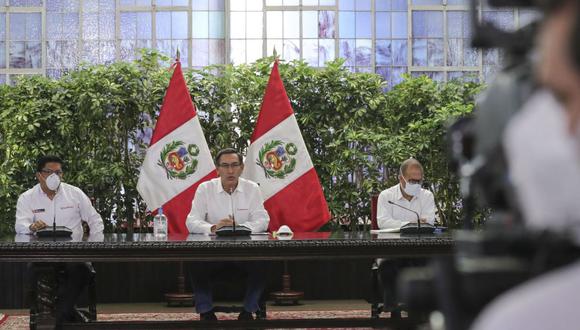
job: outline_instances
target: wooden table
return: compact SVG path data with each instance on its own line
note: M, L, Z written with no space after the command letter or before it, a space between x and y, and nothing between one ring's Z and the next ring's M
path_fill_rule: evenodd
M204 235L171 235L160 239L150 234L108 234L62 240L41 240L29 235L17 235L0 237L0 262L31 262L40 263L63 262L114 262L197 261L332 259L342 259L398 257L425 257L451 254L454 244L451 234L443 234L424 236L402 236L398 234L371 234L367 232L321 232L317 233L295 233L290 240L280 240L267 235L253 235L249 237L232 237L226 238ZM337 322L343 322L344 326L384 326L389 324L388 319L371 320L369 312L369 319L341 320L310 320L309 324L302 320L258 320L251 323L251 328L266 328L273 327L336 326ZM169 328L192 327L237 327L243 325L236 321L222 321L211 323L196 321L162 323ZM121 326L125 328L160 328L161 322L123 322ZM110 321L82 325L89 328L115 328Z

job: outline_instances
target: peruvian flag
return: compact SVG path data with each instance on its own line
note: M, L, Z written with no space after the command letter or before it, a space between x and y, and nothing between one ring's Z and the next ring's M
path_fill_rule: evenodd
M261 108L248 150L245 167L242 176L259 184L265 201L265 207L270 215L269 230L274 232L282 225L287 225L295 232L304 232L318 229L330 219L330 213L317 175L305 144L278 70L278 60L275 61L265 93Z
M168 219L168 233L188 233L185 222L191 208L193 198L198 185L217 176L214 164L197 115L184 79L179 59L174 65L174 71L168 87L156 125L140 172L137 189L147 205L148 210L154 211L163 205L163 211Z

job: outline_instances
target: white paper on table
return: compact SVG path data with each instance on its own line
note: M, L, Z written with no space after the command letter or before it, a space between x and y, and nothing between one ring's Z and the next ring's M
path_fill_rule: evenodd
M370 230L371 234L389 233L398 233L400 232L400 228L390 228L386 229L378 229Z

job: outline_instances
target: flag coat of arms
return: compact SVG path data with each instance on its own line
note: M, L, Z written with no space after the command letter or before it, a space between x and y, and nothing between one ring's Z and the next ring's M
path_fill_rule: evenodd
M261 108L248 150L244 170L242 176L259 184L265 201L264 205L270 216L269 231L275 231L282 225L288 225L294 232L302 232L316 230L330 219L330 215L320 182L308 152L278 70L278 61L275 61L265 93Z
M148 210L154 211L163 206L164 213L168 219L168 233L188 233L185 221L190 211L193 198L198 185L217 176L216 170L197 115L183 76L180 61L174 64L174 71L165 95L160 113L140 172L137 189L147 205Z

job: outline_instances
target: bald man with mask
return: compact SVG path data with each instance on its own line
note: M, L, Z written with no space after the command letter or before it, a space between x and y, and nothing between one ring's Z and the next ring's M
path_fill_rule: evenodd
M401 164L399 174L399 183L385 190L379 195L377 209L377 221L379 229L392 229L396 230L407 224L420 222L433 225L435 221L435 205L433 193L428 190L422 188L424 173L423 167L418 160L411 158L406 160ZM425 264L425 260L421 259L378 259L380 279L383 288L384 310L390 311L392 316L400 314L400 308L396 294L396 285L397 277L403 267L420 266Z

